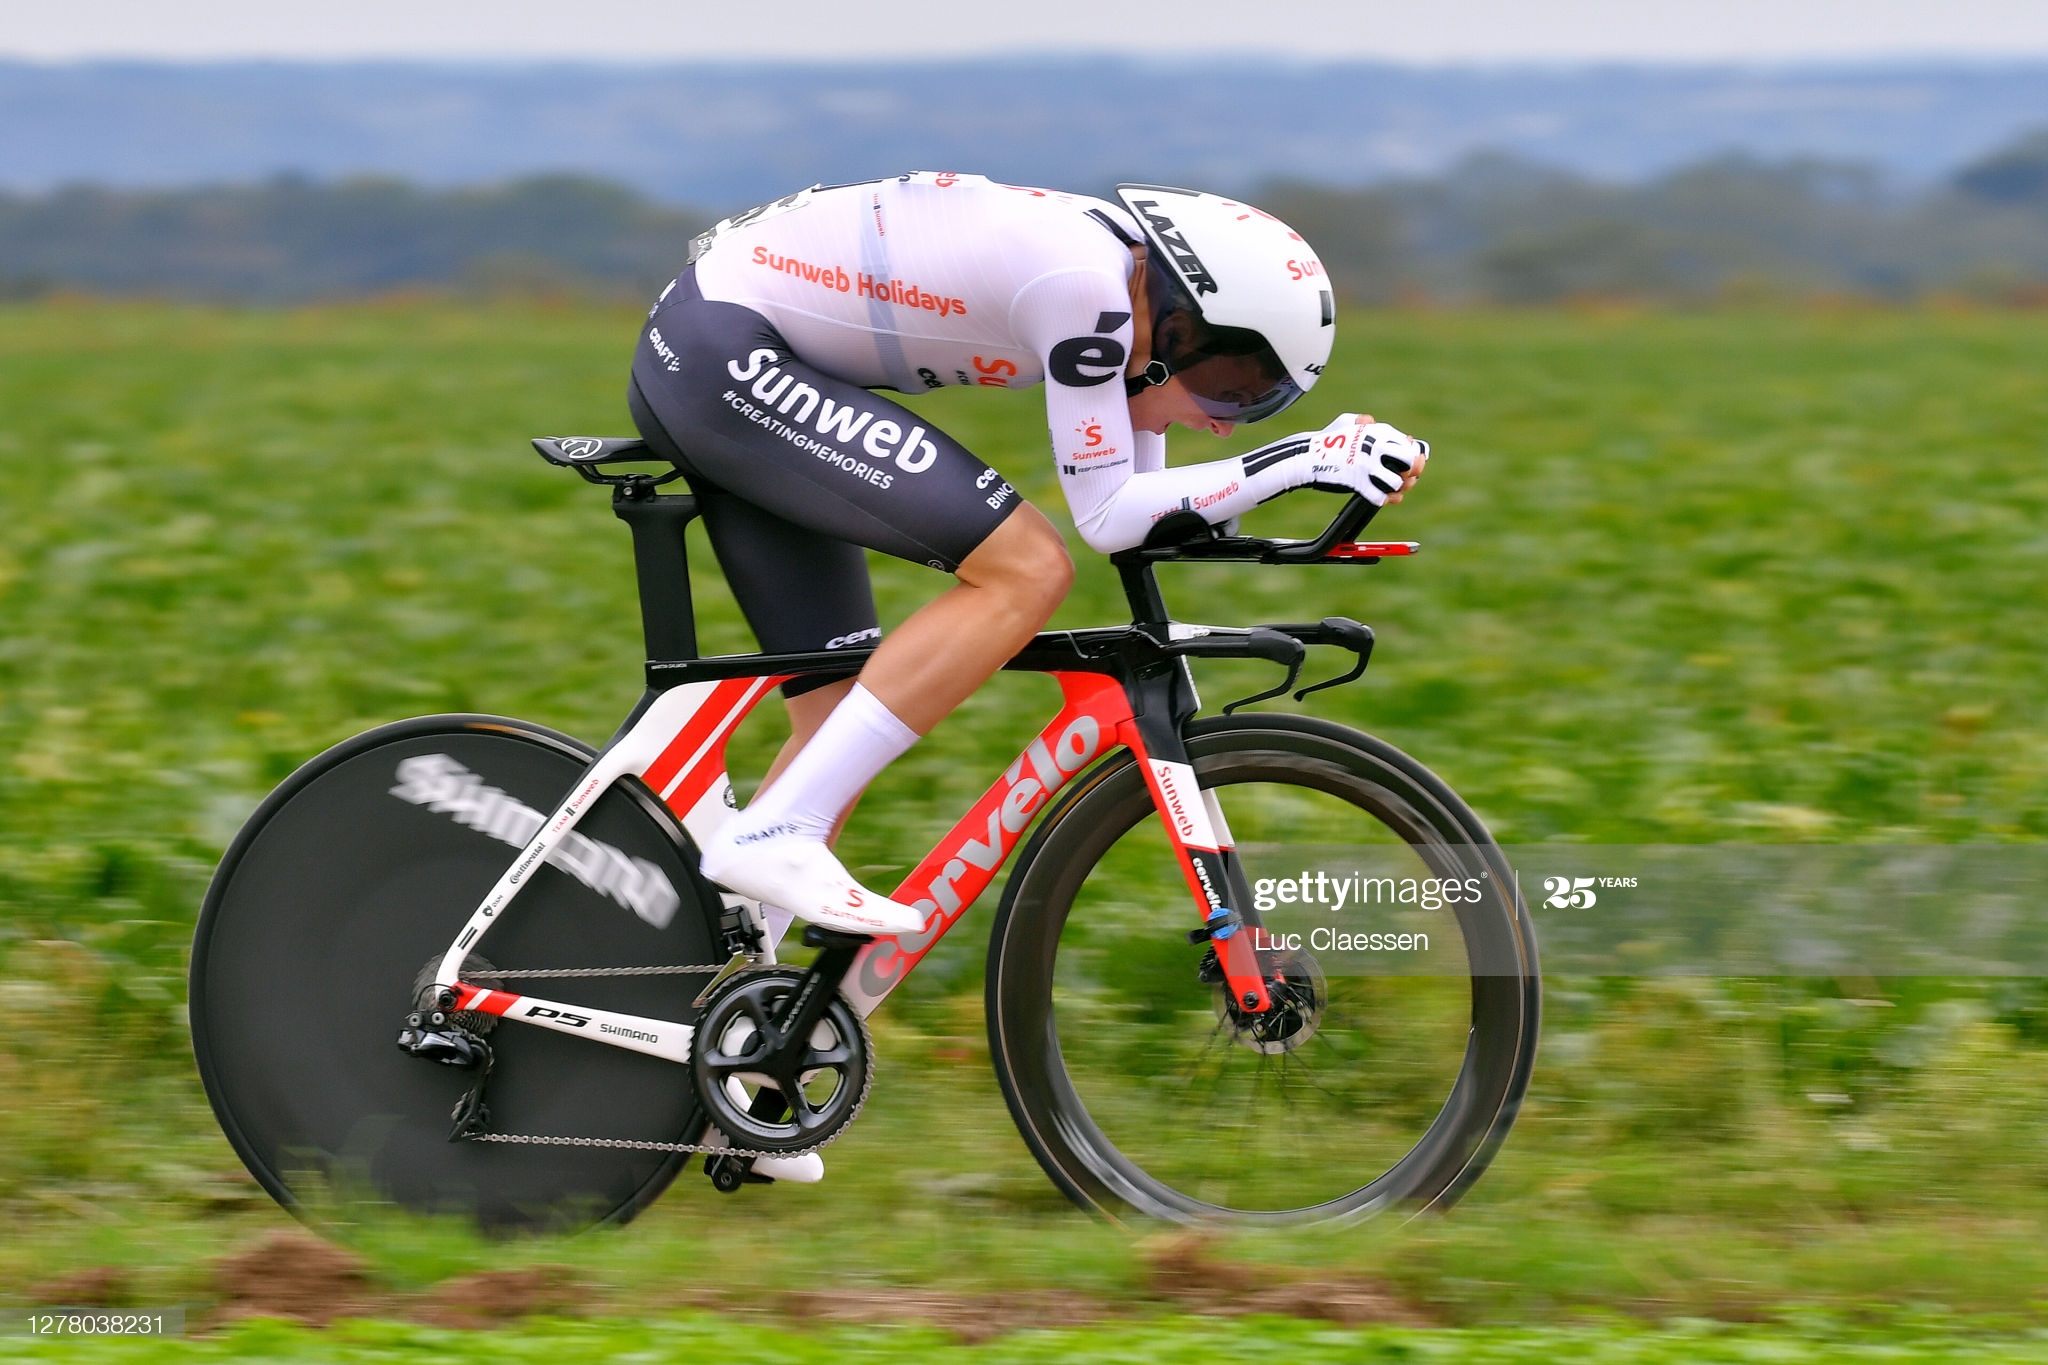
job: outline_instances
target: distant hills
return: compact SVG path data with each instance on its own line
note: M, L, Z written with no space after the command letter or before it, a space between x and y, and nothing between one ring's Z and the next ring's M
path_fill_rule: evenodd
M1317 248L1342 296L1365 303L1428 300L1540 303L1585 296L1679 300L1830 293L1903 300L1937 289L1995 301L2048 303L2048 132L2021 138L1911 195L1893 192L1872 169L1808 159L1713 158L1630 185L1596 181L1495 154L1473 155L1440 176L1398 178L1353 191L1297 180L1270 180L1254 187L1254 200L1292 222ZM77 186L40 195L0 195L0 298L63 288L276 303L422 287L474 292L556 290L646 297L682 264L689 240L715 213L657 203L622 185L578 176L529 177L483 188L433 189L382 177L320 182L288 175L249 185L135 191Z
M485 292L509 289L643 294L672 277L685 259L689 238L713 220L710 215L653 203L626 187L581 177L532 177L490 187L430 191L400 180L364 178L325 184L287 175L257 184L163 191L74 186L39 196L0 195L0 297L31 296L55 289L255 302L291 302L429 287Z
M674 273L690 236L713 218L804 185L947 167L1104 194L1117 179L1152 179L1243 192L1301 227L1352 300L1455 299L1534 302L1589 295L1695 299L1742 291L1839 292L1898 299L1936 289L2035 300L2048 280L2048 131L2048 64L1855 67L1509 69L1047 59L918 65L460 66L380 64L0 65L0 297L64 288L279 303L409 288L591 290L641 296Z
M1214 60L1141 62L1096 58L839 65L563 66L249 63L202 65L0 63L0 188L35 193L76 181L131 188L255 182L285 172L320 180L374 173L441 189L557 172L609 180L656 201L726 212L802 186L934 167L980 171L1009 180L1099 191L1118 179L1154 179L1241 190L1279 178L1343 187L1442 174L1475 152L1493 152L1590 179L1634 184L1728 152L1770 161L1807 156L1870 165L1889 189L1921 189L2048 118L2048 63L1739 67L1448 68Z

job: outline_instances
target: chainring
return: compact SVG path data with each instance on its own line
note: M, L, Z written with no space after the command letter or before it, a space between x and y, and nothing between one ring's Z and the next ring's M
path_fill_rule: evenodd
M806 979L802 968L771 966L741 971L715 987L692 1032L691 1069L697 1093L710 1121L735 1147L783 1155L812 1151L834 1139L861 1112L872 1083L872 1041L866 1022L837 989L808 1037L778 1046L775 1022Z

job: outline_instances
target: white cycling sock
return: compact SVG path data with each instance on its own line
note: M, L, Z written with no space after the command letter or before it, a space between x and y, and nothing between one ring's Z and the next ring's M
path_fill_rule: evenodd
M859 886L825 844L835 823L871 779L919 738L868 691L856 684L771 787L721 826L702 849L701 869L710 880L762 904L772 942L788 924L786 912L827 927L855 933L913 934L924 926L924 914Z
M719 832L726 842L741 834L761 834L777 826L787 826L787 833L824 842L841 814L883 769L912 746L919 737L858 682L780 776Z

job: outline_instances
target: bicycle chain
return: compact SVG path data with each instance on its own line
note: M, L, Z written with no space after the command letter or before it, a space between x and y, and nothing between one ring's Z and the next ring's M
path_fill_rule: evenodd
M819 1151L825 1143L793 1151L762 1151L696 1144L659 1142L625 1139L480 1133L464 1135L467 1141L556 1146L593 1147L761 1159L807 1155Z
M807 1155L816 1152L823 1144L788 1152L772 1152L697 1144L563 1136L474 1133L465 1135L467 1141L513 1144L583 1147L722 1156L758 1159ZM724 963L710 966L668 965L603 968L555 969L492 969L484 974L499 979L575 978L608 976L710 974L723 970Z
M617 1149L760 1159L808 1155L819 1151L825 1143L791 1151L764 1151L697 1144L565 1136L476 1133L464 1135L464 1140L480 1142ZM677 965L566 969L491 969L477 974L500 979L526 979L675 974L710 974L723 970L725 963L713 966ZM868 1094L864 1091L842 1131L863 1108ZM869 1087L872 1083L872 1066L869 1067Z
M478 978L521 979L698 974L713 974L723 969L725 964L711 965L663 965L560 969L504 969L492 968L474 973Z

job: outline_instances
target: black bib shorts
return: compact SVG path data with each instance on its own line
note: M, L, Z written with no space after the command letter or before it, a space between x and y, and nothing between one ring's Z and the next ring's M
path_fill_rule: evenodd
M634 422L649 445L683 469L730 587L763 650L776 653L836 649L873 642L880 634L863 546L951 573L1023 500L996 471L899 403L816 370L798 359L770 320L746 306L704 299L687 269L651 313L634 357L628 400ZM812 676L784 685L789 696L829 684L832 676Z

